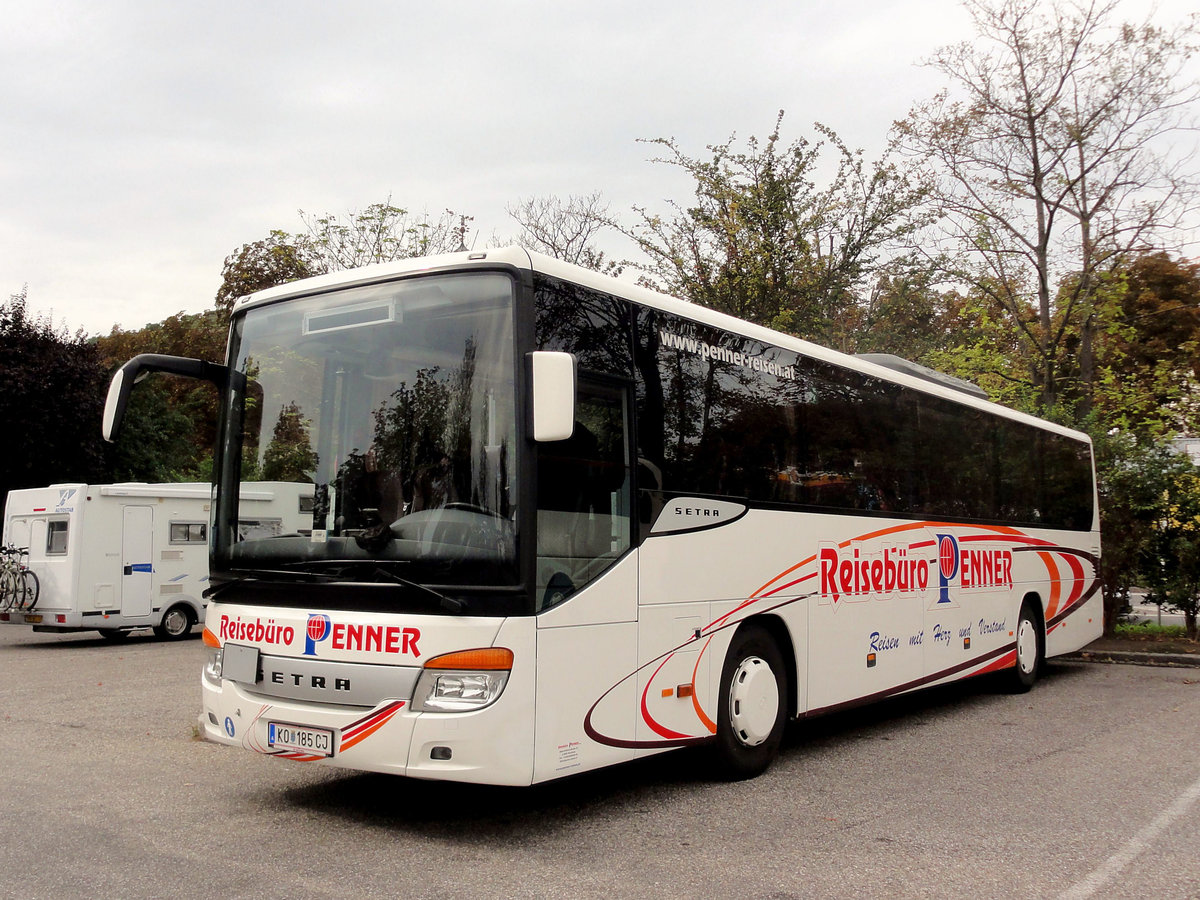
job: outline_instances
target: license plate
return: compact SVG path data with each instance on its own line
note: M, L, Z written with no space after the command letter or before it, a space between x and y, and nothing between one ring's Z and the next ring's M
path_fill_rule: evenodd
M268 722L268 746L273 749L288 750L318 756L328 757L333 755L333 734L331 730L292 725L283 723Z
M40 614L26 614L24 618L25 624L41 624L43 621L43 616Z

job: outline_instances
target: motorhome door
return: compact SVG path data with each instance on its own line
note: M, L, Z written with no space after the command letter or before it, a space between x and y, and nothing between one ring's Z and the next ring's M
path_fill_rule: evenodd
M123 511L122 556L122 616L150 616L152 604L153 509L148 506L124 506Z

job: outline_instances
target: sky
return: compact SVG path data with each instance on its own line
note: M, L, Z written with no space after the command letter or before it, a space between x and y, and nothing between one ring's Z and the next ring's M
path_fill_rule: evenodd
M0 300L27 288L29 310L73 331L102 334L212 307L225 257L274 230L303 231L300 214L343 214L383 201L437 218L446 208L473 216L479 247L518 230L505 209L532 197L602 194L613 213L628 220L634 204L656 209L691 192L686 176L652 161L655 149L638 139L673 138L688 155L703 156L705 145L770 133L779 110L786 110L783 140L813 135L812 122L823 122L873 159L882 150L890 124L944 85L938 73L918 64L940 46L972 38L971 19L953 0L800 0L741 3L702 0L576 4L565 0L430 2L172 2L168 0L0 0ZM1189 0L1125 1L1125 17L1140 18L1155 8L1160 24L1177 22L1192 9Z

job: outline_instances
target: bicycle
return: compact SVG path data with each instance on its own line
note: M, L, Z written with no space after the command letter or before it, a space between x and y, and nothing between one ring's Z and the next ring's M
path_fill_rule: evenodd
M10 547L0 547L0 611L7 611L11 609L16 601L21 584L16 566L16 562L10 554Z
M40 582L37 575L20 558L29 556L29 549L11 545L0 549L0 596L0 610L10 610L29 611L33 610L40 596Z

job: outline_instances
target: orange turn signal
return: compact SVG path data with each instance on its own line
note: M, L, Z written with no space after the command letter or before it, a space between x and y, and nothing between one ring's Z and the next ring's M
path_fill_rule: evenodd
M454 652L433 658L425 663L425 668L434 669L475 670L511 670L514 658L512 651L505 648L483 648L479 649Z
M209 629L205 627L202 633L202 640L204 645L213 648L220 648L221 644L217 636Z

